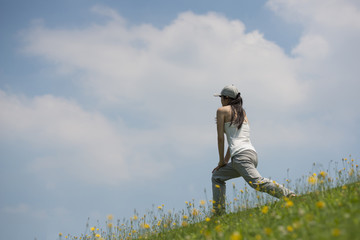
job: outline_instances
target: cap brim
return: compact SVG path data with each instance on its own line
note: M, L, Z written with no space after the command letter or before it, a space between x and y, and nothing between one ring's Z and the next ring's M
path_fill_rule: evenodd
M214 97L220 97L222 95L220 94L214 94Z

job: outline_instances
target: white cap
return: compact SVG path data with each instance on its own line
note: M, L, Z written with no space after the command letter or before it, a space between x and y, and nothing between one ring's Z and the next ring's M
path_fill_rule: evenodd
M238 96L239 92L237 88L233 85L227 85L229 86L225 86L222 90L220 94L214 94L214 96L224 96L229 97L234 99Z

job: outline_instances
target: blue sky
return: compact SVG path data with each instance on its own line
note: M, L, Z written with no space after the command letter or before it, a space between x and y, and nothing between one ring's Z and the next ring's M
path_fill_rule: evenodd
M185 201L204 199L204 188L210 198L210 172L218 162L214 116L221 102L212 95L228 84L235 84L241 92L252 129L252 140L259 155L259 170L262 175L283 182L286 177L294 180L315 170L328 169L329 163L351 155L358 161L360 136L358 103L360 86L358 65L360 53L360 5L357 1L345 0L290 1L280 0L256 1L145 1L8 1L0 0L0 231L5 239L55 239L59 232L77 235L83 233L88 217L91 225L97 225L96 221L104 222L108 213L120 219L132 217L134 208L141 213L155 205L164 204L166 209L183 209ZM242 178L235 181L239 187L244 185Z

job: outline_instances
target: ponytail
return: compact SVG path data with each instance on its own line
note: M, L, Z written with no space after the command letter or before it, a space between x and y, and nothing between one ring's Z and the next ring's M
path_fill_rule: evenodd
M230 105L232 110L231 123L232 124L236 125L238 129L240 129L244 121L245 117L245 111L243 108L243 101L240 93L239 92L235 99L231 98L230 99L229 105Z

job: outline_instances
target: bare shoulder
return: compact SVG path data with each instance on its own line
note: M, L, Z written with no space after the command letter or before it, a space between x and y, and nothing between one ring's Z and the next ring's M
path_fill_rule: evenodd
M231 106L225 106L218 108L217 112L217 116L220 117L221 117L225 120L223 121L226 122L230 121L231 117Z
M231 113L231 107L229 106L225 106L221 107L217 109L217 113L226 114Z

